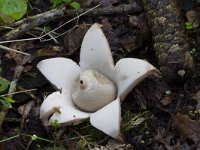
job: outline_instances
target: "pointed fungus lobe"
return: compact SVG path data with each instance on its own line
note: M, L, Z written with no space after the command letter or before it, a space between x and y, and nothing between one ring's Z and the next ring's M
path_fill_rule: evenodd
M90 117L90 121L93 126L107 134L116 139L121 140L120 126L121 120L121 105L120 100L119 98L115 100L91 115Z
M145 61L133 58L127 58L119 60L115 67L114 64L110 48L107 40L103 33L99 24L94 24L87 32L82 43L80 55L80 67L72 60L65 58L53 58L44 60L38 63L37 67L44 75L56 88L61 90L61 92L54 92L45 98L40 110L40 117L46 121L48 126L52 121L56 120L60 123L65 125L78 124L89 118L92 125L106 134L116 139L121 140L120 126L121 118L121 103L132 89L155 69L152 65ZM49 115L48 112L52 112L54 113Z

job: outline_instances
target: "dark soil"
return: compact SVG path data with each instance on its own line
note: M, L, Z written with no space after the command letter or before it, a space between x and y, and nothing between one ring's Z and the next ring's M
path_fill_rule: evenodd
M23 55L9 52L4 50L0 50L1 63L0 64L0 76L5 79L11 82L17 65L21 64L25 68L19 77L16 91L32 89L37 89L34 91L26 93L14 94L12 98L16 102L12 104L13 108L9 109L3 124L0 135L0 150L22 150L28 149L33 150L46 149L50 150L81 149L92 149L101 150L107 146L107 149L117 149L151 150L149 149L162 150L191 150L200 149L200 122L199 118L200 102L200 73L200 27L189 29L185 28L191 47L191 56L194 58L195 70L192 76L183 81L170 83L165 80L159 72L147 78L136 87L126 98L122 106L122 120L121 129L124 136L124 143L116 143L109 137L91 126L89 122L84 122L77 126L60 127L60 126L45 128L42 123L39 116L39 109L45 95L56 91L53 87L38 70L36 66L39 61L48 58L61 56L72 59L77 62L79 61L79 54L81 41L90 24L97 22L103 25L103 30L110 44L115 62L122 58L131 57L145 59L158 68L158 65L153 48L152 34L146 20L145 12L143 9L140 13L134 14L127 14L104 16L95 17L93 16L84 16L68 24L57 32L62 33L70 29L77 23L84 30L74 29L58 38L58 44L52 41L44 42L35 41L21 42L15 42L11 44L7 44L8 47L14 48L31 54L31 58L25 60L24 63L20 62ZM177 0L180 6L183 22L187 22L186 16L186 12L190 10L194 10L198 13L197 17L200 21L200 3L195 0ZM38 1L30 0L30 7L26 16L33 15L44 12L50 9L51 3L47 0L43 1L37 0ZM121 4L128 4L133 1L121 0L104 0L102 5L110 5L117 6ZM63 17L62 19L44 24L52 30L71 18ZM90 5L89 0L79 1L82 7L91 7L101 2L100 0L92 0ZM19 107L27 105L31 108L23 107L24 110L20 114ZM42 139L33 140L31 136L36 135ZM8 93L8 88L0 93L1 95ZM39 31L30 30L38 36ZM12 139L5 141L2 140L12 137ZM3 31L2 36L7 32ZM142 6L142 2L137 2ZM1 103L1 107L4 107Z

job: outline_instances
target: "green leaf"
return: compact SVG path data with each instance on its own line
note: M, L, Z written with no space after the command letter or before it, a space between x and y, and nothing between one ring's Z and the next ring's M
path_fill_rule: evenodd
M80 9L80 4L77 2L74 2L70 3L70 6L75 9L77 10Z
M47 33L51 31L51 30L50 26L45 26L44 28L44 32Z
M4 97L0 96L0 101L5 107L12 108L12 104L10 104L15 102L16 101L8 97Z
M192 48L190 51L190 54L194 54L196 52L196 48Z
M52 2L53 4L52 8L54 8L60 4L61 2L62 4L62 0L50 0L51 4Z
M31 138L33 141L38 139L37 134L36 136L35 134L31 136Z
M60 125L58 121L59 120L53 120L55 121L51 122L51 126L54 127L58 127Z
M200 3L200 0L196 0L197 3Z
M0 24L6 24L13 21L15 20L13 18L6 15L0 12Z
M24 13L25 14L27 10L27 1L29 0L0 0L0 15L1 13L0 17L1 21L2 19L3 21L5 16L9 18L10 17L16 20L18 20L23 17Z
M192 23L193 22L185 22L185 25L186 29L190 30L191 29L193 28Z
M16 101L11 98L7 97L2 97L1 95L1 98L9 102L10 103L14 103Z
M11 103L3 99L0 99L0 101L5 107L12 108L12 107Z
M4 92L9 86L9 81L8 81L5 79L1 77L0 78L0 92Z
M62 0L63 2L70 3L73 1L71 0Z
M87 145L87 141L82 139L81 138L78 142L79 147L82 149L86 147Z

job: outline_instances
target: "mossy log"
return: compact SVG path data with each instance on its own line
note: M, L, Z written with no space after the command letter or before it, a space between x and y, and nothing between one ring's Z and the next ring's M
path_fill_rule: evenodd
M161 72L166 81L170 82L177 81L184 81L184 79L191 76L193 72L194 68L193 58L191 56L189 52L191 48L189 43L188 38L185 33L184 22L181 16L180 10L177 4L177 0L143 0L144 4L144 8L146 12L146 16L150 29L151 27L153 41L153 45L160 69Z

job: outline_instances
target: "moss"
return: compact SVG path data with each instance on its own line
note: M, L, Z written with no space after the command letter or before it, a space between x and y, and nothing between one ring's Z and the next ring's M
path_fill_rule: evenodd
M121 130L124 136L127 137L134 135L139 135L144 134L144 133L148 127L147 123L145 123L149 120L148 119L152 118L152 116L151 112L147 111L142 112L138 114L135 114L129 111L125 112L122 116Z

